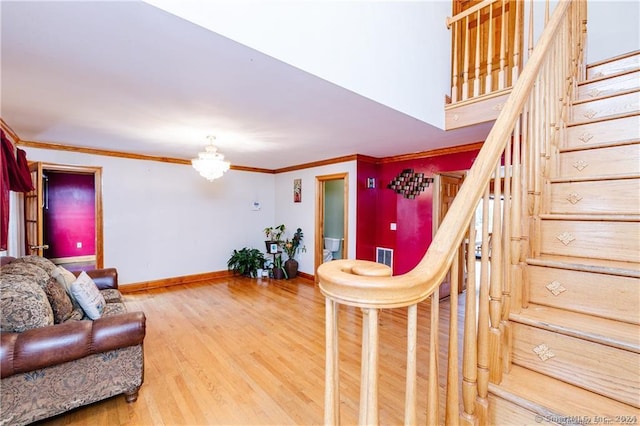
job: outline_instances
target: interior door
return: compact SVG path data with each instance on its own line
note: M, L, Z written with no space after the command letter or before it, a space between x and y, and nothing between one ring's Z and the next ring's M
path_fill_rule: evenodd
M27 254L43 256L45 249L49 247L44 243L43 220L43 172L42 163L30 163L29 168L34 186L34 190L26 193L24 197L25 219L25 228L26 244L25 251Z
M457 194L464 179L464 172L453 172L451 173L445 173L437 175L435 182L437 190L434 201L433 228L434 235L443 219L449 210L454 199ZM463 291L465 264L465 259L464 246L462 246L457 260L459 267L458 269L459 273L458 279L459 287L459 292ZM440 289L440 299L449 296L450 292L450 272L445 278Z

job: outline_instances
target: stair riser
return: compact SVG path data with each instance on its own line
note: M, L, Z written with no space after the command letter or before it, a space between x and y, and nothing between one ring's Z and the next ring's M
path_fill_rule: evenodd
M625 174L633 174L640 175L640 144L630 144L604 148L564 152L560 154L559 167L559 177L571 178L576 177L601 176ZM615 167L611 166L615 163Z
M635 406L640 407L638 396L640 392L640 379L638 375L638 365L640 365L640 355L632 352L603 345L522 324L513 323L513 353L512 358L514 363L619 401ZM543 344L555 355L544 362L534 350Z
M548 306L630 323L640 324L640 281L636 278L536 266L529 266L527 270L529 287L529 301L535 304ZM606 297L601 296L606 293Z
M636 89L640 86L640 71L636 71L607 79L582 84L578 86L577 95L577 99L582 100L613 94L620 91Z
M592 79L597 77L609 75L640 68L640 55L634 55L628 57L604 63L594 66L588 67L587 72L587 79Z
M572 109L572 122L581 122L613 115L632 112L640 110L640 92L627 93L622 95L605 98L582 103L575 105Z
M594 147L611 142L640 139L640 116L636 115L627 117L568 127L566 133L565 147L578 147L583 148L590 147Z
M545 254L635 262L640 261L640 224L636 222L615 222L560 220L546 219L541 221L541 252Z
M620 179L615 180L551 183L550 201L551 213L564 214L619 214L636 215L640 214L640 204L638 198L640 191L640 179Z

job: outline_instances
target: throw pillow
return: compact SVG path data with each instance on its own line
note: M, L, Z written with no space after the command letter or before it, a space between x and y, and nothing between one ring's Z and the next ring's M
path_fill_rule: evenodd
M65 289L56 279L51 278L44 290L52 309L54 317L54 323L57 324L64 322L72 315L73 308L72 302Z
M27 255L17 259L18 262L22 262L32 264L37 266L41 268L51 276L55 269L56 269L56 265L50 260L40 256L34 255Z
M52 310L44 290L36 283L29 278L22 275L6 273L2 272L0 282L0 331L5 332L22 332L30 329L53 325L54 321Z
M83 271L71 286L71 292L86 314L89 318L94 320L100 318L104 310L106 304L104 298L96 285L90 277Z
M57 281L62 285L63 285L70 297L74 300L73 296L71 293L71 285L75 282L77 278L74 274L63 267L59 265L53 273L52 272L52 277L56 278Z

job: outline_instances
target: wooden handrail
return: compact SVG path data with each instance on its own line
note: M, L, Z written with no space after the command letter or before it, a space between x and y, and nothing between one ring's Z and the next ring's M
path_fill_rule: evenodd
M488 6L500 0L485 0L452 17L447 17L446 22L447 28L450 28L452 24L461 20Z
M456 251L467 230L467 226L474 214L474 210L468 206L476 206L494 171L494 166L511 138L511 132L524 106L547 51L570 4L567 0L559 2L554 13L521 74L476 159L425 255L414 269L405 274L391 277L382 277L380 263L358 260L343 260L324 263L318 268L319 286L324 295L342 304L364 307L389 308L407 306L422 301L432 294L447 273Z

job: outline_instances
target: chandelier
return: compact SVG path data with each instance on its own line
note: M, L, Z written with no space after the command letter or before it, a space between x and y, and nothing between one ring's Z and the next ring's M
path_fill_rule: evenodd
M214 146L215 136L207 136L211 143L205 147L205 151L198 153L198 158L192 159L192 165L199 173L203 177L210 181L212 181L220 177L230 168L230 164L228 161L224 161L224 156L217 152L217 148Z

